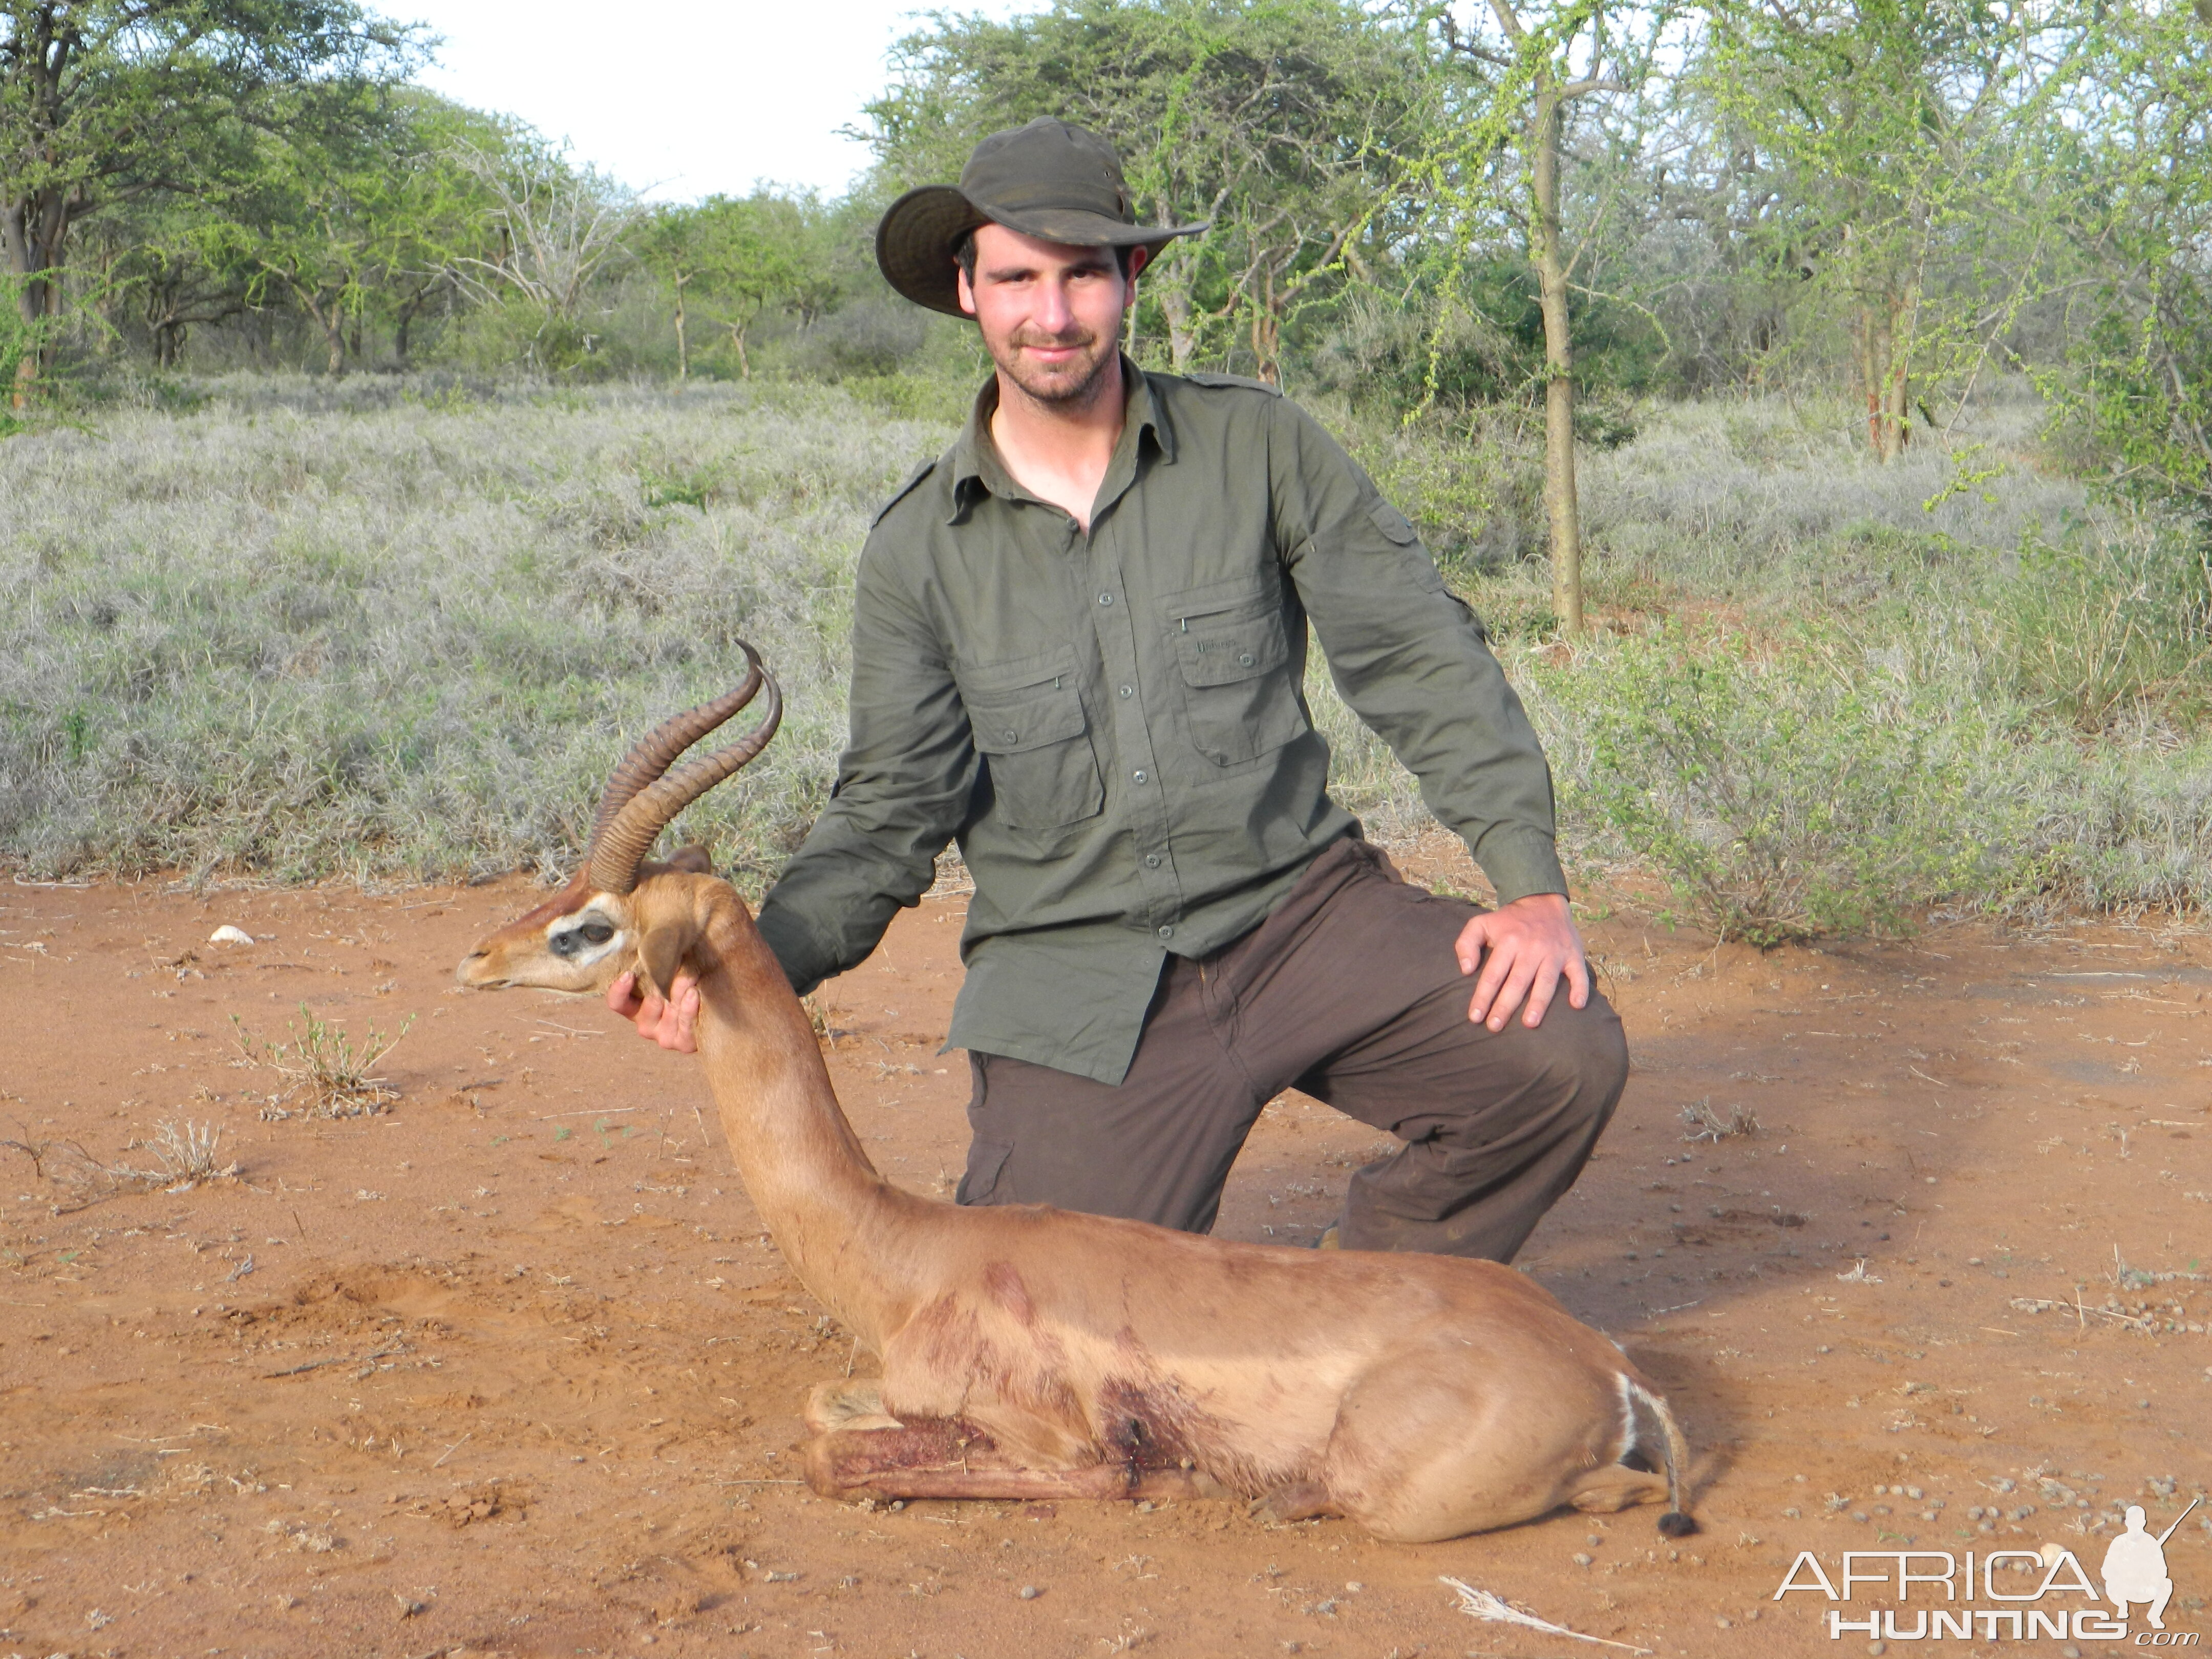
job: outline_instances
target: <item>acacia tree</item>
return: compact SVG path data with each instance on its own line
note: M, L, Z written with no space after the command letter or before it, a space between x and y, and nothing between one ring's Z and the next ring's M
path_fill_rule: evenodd
M486 195L484 219L496 246L461 258L455 268L464 286L484 301L519 300L537 319L524 356L533 368L562 369L594 343L580 320L591 284L615 261L629 257L626 239L647 210L634 192L594 167L574 167L563 154L517 124L508 123L497 145L465 139L449 152L453 161Z
M2212 0L2198 0L2195 16L2177 8L2126 5L2100 9L2084 53L2087 64L2068 120L2050 124L2034 168L2033 188L2065 205L2060 222L2068 254L2063 284L2068 322L2064 362L2039 364L2036 379L2064 425L2081 435L2118 484L2187 504L2202 521L2212 521Z
M792 198L762 189L746 198L716 195L697 204L656 209L632 235L633 252L666 283L672 294L680 379L689 378L688 295L694 289L714 321L729 333L743 378L751 378L747 333L763 311L773 303L787 302L802 312L818 311L829 297L822 292L823 262L816 258L820 206L811 197Z
M363 325L372 308L392 312L396 356L405 360L410 324L431 295L452 282L458 262L486 251L488 218L495 205L473 172L455 160L458 144L493 136L487 119L432 97L412 94L363 131L263 139L258 169L226 202L231 244L251 274L248 289L257 303L273 295L287 298L307 315L324 339L326 372L335 376L364 355Z
M36 329L61 311L58 273L65 264L72 228L106 204L151 191L192 194L206 187L208 157L228 153L220 132L239 125L296 131L354 122L374 90L403 75L418 54L413 31L375 19L349 0L5 0L0 6L0 246L23 328ZM18 404L40 367L37 352L24 354L15 368Z
M1626 92L1645 78L1641 64L1611 32L1603 0L1562 0L1542 10L1510 0L1487 0L1493 34L1472 15L1463 23L1447 9L1437 14L1437 28L1447 52L1470 72L1455 90L1454 113L1422 169L1435 213L1431 223L1456 243L1445 256L1456 285L1471 259L1481 257L1480 228L1500 208L1536 277L1544 343L1545 497L1555 617L1570 637L1584 632L1582 533L1575 462L1576 385L1571 294L1583 249L1571 246L1561 210L1569 111L1585 100ZM1626 73L1615 70L1626 55Z
M1808 281L1801 302L1840 304L1846 313L1855 382L1866 404L1869 446L1882 461L1895 460L1907 443L1921 384L1959 379L2049 280L2047 250L2057 199L2032 178L2030 162L2046 129L2078 112L2089 10L2068 3L1978 7L1940 0L1734 0L1717 6L1700 73L1736 143L1751 153L1745 172L1776 192L1778 210L1764 216L1759 228Z

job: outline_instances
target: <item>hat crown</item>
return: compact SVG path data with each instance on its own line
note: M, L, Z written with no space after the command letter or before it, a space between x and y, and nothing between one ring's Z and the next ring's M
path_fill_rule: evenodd
M960 191L987 214L998 208L1016 214L1055 210L1093 214L1124 223L1132 223L1132 204L1118 155L1104 139L1085 129L1050 117L1040 117L1020 127L994 133L979 143L960 176Z

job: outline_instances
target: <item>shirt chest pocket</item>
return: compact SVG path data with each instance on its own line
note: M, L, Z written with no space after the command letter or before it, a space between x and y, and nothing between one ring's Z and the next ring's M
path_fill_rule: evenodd
M1072 653L1013 663L982 665L957 675L975 743L990 776L997 816L1008 828L1033 830L1058 828L1094 816L1103 808L1103 784L1077 685Z
M1191 741L1205 761L1217 767L1228 767L1280 748L1309 729L1290 671L1290 653L1280 600L1264 583L1218 584L1168 596L1164 602L1181 677Z

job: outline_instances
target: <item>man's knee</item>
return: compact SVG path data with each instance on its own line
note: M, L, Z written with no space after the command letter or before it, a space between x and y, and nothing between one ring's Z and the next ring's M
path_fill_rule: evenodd
M1622 1092L1629 1070L1629 1056L1623 1025L1609 1004L1594 993L1588 1006L1577 1011L1562 1000L1553 1004L1536 1029L1519 1028L1513 1054L1518 1085L1532 1100L1599 1129L1608 1120Z

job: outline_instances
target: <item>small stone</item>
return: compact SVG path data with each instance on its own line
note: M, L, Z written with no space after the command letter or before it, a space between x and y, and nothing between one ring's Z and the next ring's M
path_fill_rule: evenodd
M1041 1596L1043 1592L1041 1588L1032 1585L1027 1585L1021 1588L1018 1593L1019 1599L1025 1601L1033 1601Z
M1794 1520L1802 1518L1800 1510L1797 1507L1792 1506L1783 1510L1782 1514L1784 1518Z
M1717 1627L1723 1629L1733 1628L1734 1620L1725 1615L1715 1618Z
M226 924L216 928L209 937L209 943L246 946L254 945L255 940L243 930L233 925Z
M1905 1495L1915 1501L1919 1501L1924 1497L1924 1491L1921 1486L1907 1486L1905 1490Z
M1594 1558L1587 1553L1577 1552L1571 1559L1576 1565L1588 1567L1593 1564Z
M1869 1643L1867 1650L1869 1655L1879 1656L1886 1652L1886 1642L1877 1639Z

